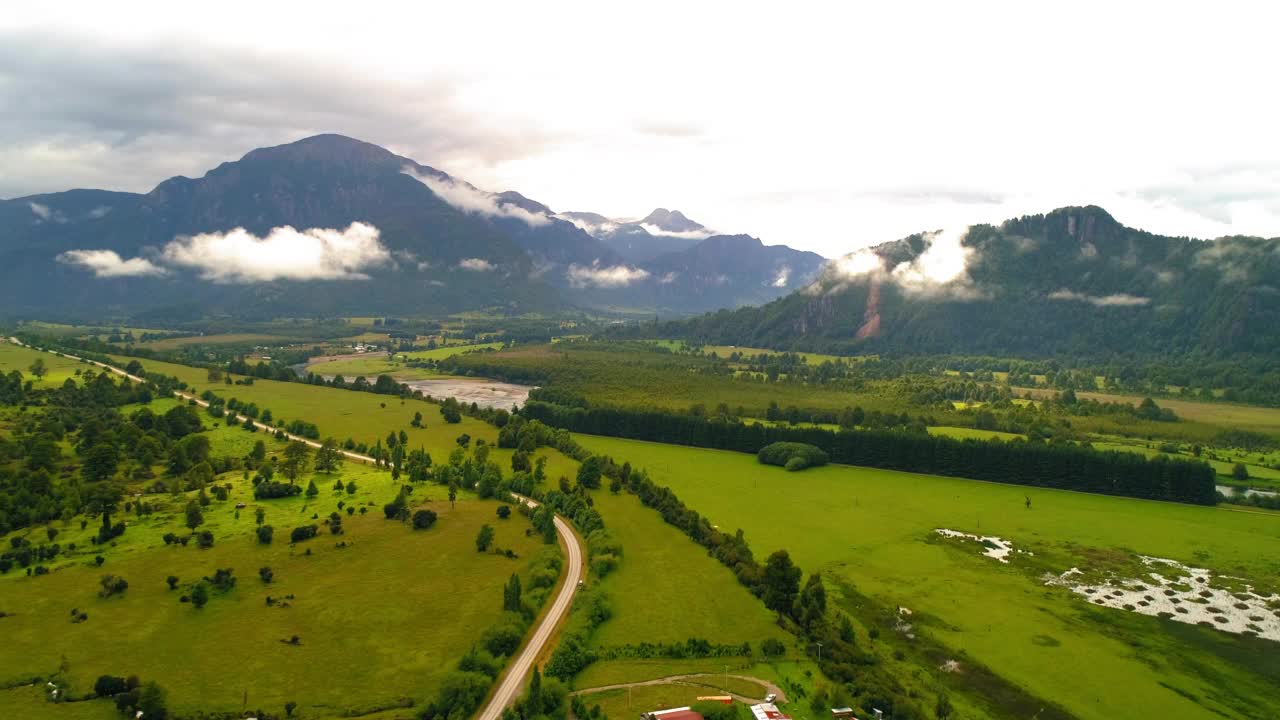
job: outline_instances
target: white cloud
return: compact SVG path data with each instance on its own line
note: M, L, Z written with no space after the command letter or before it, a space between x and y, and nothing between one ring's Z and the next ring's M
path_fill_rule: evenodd
M668 231L649 223L641 223L640 226L651 235L696 240L702 240L714 234L712 231L704 229L702 230L680 231Z
M974 285L967 271L975 251L963 244L968 231L967 227L961 231L945 230L925 234L925 249L915 259L900 263L889 270L881 257L870 249L862 249L828 262L821 277L828 281L828 286L813 285L809 292L817 292L824 289L831 293L841 290L853 279L866 276L877 280L891 282L909 293L931 296L943 296L956 300L971 300L984 295Z
M900 263L892 271L893 280L905 288L922 291L935 287L954 283L968 284L967 266L974 251L962 243L968 232L967 228L962 231L940 231L927 236L927 247L918 257L909 262Z
M32 212L41 220L49 220L51 216L51 212L49 207L40 203L30 202L28 204Z
M532 226L542 226L551 222L551 218L541 213L534 213L515 205L499 202L495 196L465 183L446 178L441 178L419 173L411 168L405 167L402 172L424 184L435 194L449 204L464 212L495 217L502 217L518 219Z
M606 220L600 223L594 223L585 219L562 213L558 213L553 217L573 224L588 234L593 236L598 236L612 232L618 228L619 224L611 220Z
M166 263L200 270L202 278L225 283L301 280L366 279L364 270L389 263L391 255L381 242L379 230L372 225L356 222L343 230L316 228L300 231L288 226L274 228L262 239L239 227L225 233L209 233L175 239L164 247L161 256Z
M659 278L658 281L661 284L670 284L675 281L680 274L674 271L670 271Z
M643 269L620 265L602 267L597 264L588 267L576 264L571 264L566 273L571 286L578 288L591 286L596 287L610 288L623 287L648 278L650 273Z
M480 258L466 258L458 262L457 267L461 269L476 272L488 272L494 270L495 266L490 261Z
M1150 298L1121 293L1102 296L1094 296L1065 289L1062 289L1049 293L1047 297L1052 300L1085 302L1100 307L1127 307L1144 306L1151 302Z
M884 268L884 262L878 255L869 249L862 249L828 262L827 268L839 278L850 279L865 275L881 272Z
M783 265L772 283L773 288L785 288L787 285L791 271L791 267Z
M71 250L58 255L57 260L66 264L79 265L92 271L96 277L104 278L119 277L156 276L165 274L165 270L144 258L137 257L124 260L113 250Z

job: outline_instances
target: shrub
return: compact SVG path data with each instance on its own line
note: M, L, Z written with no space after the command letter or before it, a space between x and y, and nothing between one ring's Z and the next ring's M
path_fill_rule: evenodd
M761 651L766 657L782 657L785 653L785 645L779 640L775 638L768 638L760 643Z
M423 509L415 512L412 518L412 522L414 529L428 529L437 521L437 515L433 510Z
M214 543L214 537L211 531L205 530L196 534L198 548L205 549L213 547Z
M271 499L295 496L301 494L302 490L300 486L288 483L283 483L271 481L264 481L257 484L254 489L254 497L257 499Z
M274 575L273 571L270 567L264 566L259 569L258 573L261 580L264 584L268 584L272 582Z
M260 544L271 544L273 537L273 527L269 525L264 525L257 528L257 539Z
M107 675L103 675L98 678L94 685L94 694L100 697L111 697L126 692L130 689L125 678Z
M127 581L123 578L109 574L101 577L100 582L101 588L98 595L102 598L107 598L117 594L123 593L128 587Z
M318 526L313 524L295 528L291 533L291 542L295 543L313 538L317 535L318 530Z
M504 520L509 518L511 514L511 510L510 506L503 504L504 505L499 505L496 511L497 517Z
M758 463L784 467L787 471L796 471L811 467L825 465L828 461L827 453L815 446L804 443L788 442L775 442L764 447L757 454Z

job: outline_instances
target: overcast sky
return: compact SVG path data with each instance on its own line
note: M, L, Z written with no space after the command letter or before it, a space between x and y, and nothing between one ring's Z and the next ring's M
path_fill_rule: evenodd
M922 230L955 227L1075 204L1101 204L1124 223L1166 234L1214 237L1226 234L1280 235L1280 112L1274 32L1280 21L1275 4L1181 3L863 3L855 4L661 2L558 4L345 3L332 9L259 0L216 4L59 2L54 10L8 7L0 15L0 198L86 186L144 192L171 175L197 176L258 146L285 143L322 131L369 140L493 191L515 189L558 210L589 210L612 216L639 216L658 206L676 208L719 231L740 232L832 256Z

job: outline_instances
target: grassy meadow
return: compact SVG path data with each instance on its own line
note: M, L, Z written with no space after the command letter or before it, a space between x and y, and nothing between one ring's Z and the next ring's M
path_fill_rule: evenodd
M1118 611L1095 608L1063 589L1043 586L1041 575L1082 565L1128 562L1134 552L1165 557L1251 579L1257 586L1280 587L1280 514L1178 505L834 465L795 473L759 465L751 455L578 435L585 447L646 467L657 482L669 485L685 502L725 528L742 527L758 557L783 546L806 571L820 570L852 588L841 602L856 617L861 595L885 606L911 608L915 626L961 663L975 662L1035 696L1056 702L1078 717L1274 717L1280 710L1280 656L1274 643ZM1036 554L1004 565L961 544L938 541L936 527L997 536ZM963 691L963 672L942 681ZM883 635L898 635L891 625L878 628ZM1029 494L1034 507L1023 507Z
M156 511L144 516L120 509L129 530L106 546L92 545L97 523L82 516L52 524L65 551L47 565L50 574L31 577L15 569L0 577L0 629L6 642L0 670L0 717L67 719L119 717L110 701L49 704L42 682L31 686L31 677L57 677L72 698L89 692L99 674L136 675L166 687L173 712L264 710L278 715L289 700L299 702L301 718L326 718L368 714L382 720L414 717L411 706L433 696L442 677L502 613L501 588L512 573L523 573L548 547L525 533L529 523L518 513L505 521L495 518L497 503L463 492L452 507L445 489L430 484L416 487L409 504L437 511L440 520L426 532L383 519L382 506L398 491L389 474L349 460L335 473L307 473L298 482L316 481L320 496L255 501L250 484L238 470L219 476L215 483L232 485L229 498L204 507L204 525L216 537L212 549L164 544L163 534L188 535L183 509L195 492L142 496ZM397 398L260 380L252 386L233 386L237 396L295 418L322 407L333 434L375 437L402 428L442 461L462 431L496 442L496 430L467 418L457 426L444 423L433 405L410 400L429 418L426 429L411 428ZM267 434L227 426L201 412L213 456L245 456L260 439L273 455L285 447ZM42 383L60 382L88 365L0 343L0 371L26 368L35 357L44 357L51 373ZM179 601L201 577L212 576L217 568L233 568L237 583L228 593L214 591L203 610ZM288 535L295 526L318 524L333 511L342 514L344 534L332 536L323 525L317 538L291 546ZM515 550L517 559L475 552L475 534L485 522L497 529L495 546ZM121 596L98 598L99 578L108 573L125 578L130 586ZM260 506L276 532L272 545L257 543L254 512ZM149 362L149 369L204 380L205 371ZM548 473L572 473L572 462L553 451L541 450L551 456ZM9 534L44 542L42 525ZM148 404L160 414L180 401L164 397ZM275 573L269 586L258 578L258 568L267 566ZM333 489L338 480L359 487L355 494ZM288 599L288 606L266 604L266 595ZM85 622L70 622L73 608L89 615ZM178 590L168 590L165 577L178 576ZM495 451L493 457L504 463L511 451ZM121 407L126 416L141 407ZM282 642L297 634L298 645Z
M636 497L627 494L613 495L606 490L594 493L595 508L601 513L607 527L622 545L625 557L617 569L601 582L608 593L615 615L598 629L591 640L599 647L646 642L682 642L693 635L717 644L739 644L749 641L755 649L766 638L788 639L788 635L775 624L773 615L745 588L739 584L733 574L675 528L666 524L656 512L643 506Z

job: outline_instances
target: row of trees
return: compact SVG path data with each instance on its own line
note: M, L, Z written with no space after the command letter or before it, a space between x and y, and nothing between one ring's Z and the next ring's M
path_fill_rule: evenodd
M754 453L774 442L798 442L816 446L827 453L832 462L1017 484L1210 505L1216 501L1214 470L1203 462L1163 457L1148 459L1134 453L1100 451L1070 443L1046 443L963 440L907 432L779 427L700 417L657 409L579 408L529 401L520 414L569 431Z

